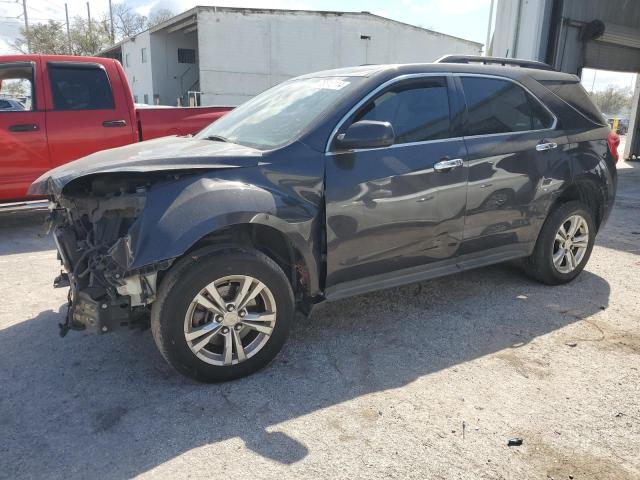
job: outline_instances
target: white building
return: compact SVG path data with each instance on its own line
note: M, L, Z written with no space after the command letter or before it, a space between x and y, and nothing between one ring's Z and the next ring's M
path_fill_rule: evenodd
M179 98L187 105L187 92L200 92L201 105L236 105L286 79L310 72L341 67L375 63L430 62L445 54L480 54L482 44L428 30L364 12L357 13L216 7L195 7L132 38L127 39L104 51L101 55L117 58L122 62L136 99L140 103L176 105Z

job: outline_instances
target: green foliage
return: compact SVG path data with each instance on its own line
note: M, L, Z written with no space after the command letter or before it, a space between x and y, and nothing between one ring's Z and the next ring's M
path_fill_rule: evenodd
M31 53L65 54L69 53L66 38L66 32L64 24L50 19L47 23L32 25L28 37L23 27L19 36L11 46L20 53L28 53L27 43L27 37L30 41L31 47Z
M632 89L628 88L611 85L609 85L605 90L590 92L590 96L603 113L615 115L628 113L631 111L633 96Z

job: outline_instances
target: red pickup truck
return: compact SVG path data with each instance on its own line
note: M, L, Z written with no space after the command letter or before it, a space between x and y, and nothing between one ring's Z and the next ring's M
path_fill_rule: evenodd
M195 133L229 111L230 107L162 108L136 108L123 68L118 61L106 58L42 55L0 56L0 203L27 200L27 190L30 184L47 170L97 151L168 135L182 135Z

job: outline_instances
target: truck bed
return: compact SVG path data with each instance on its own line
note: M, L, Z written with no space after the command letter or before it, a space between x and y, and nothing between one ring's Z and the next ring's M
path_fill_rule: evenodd
M148 108L136 108L136 116L138 123L138 129L141 141L171 135L185 135L195 133L219 118L233 108L231 107L202 107L180 108L158 108L150 107Z

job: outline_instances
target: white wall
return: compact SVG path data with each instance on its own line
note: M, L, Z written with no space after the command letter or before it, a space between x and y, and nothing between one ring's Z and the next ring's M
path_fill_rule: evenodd
M151 104L153 100L153 85L152 66L150 42L150 36L148 31L139 34L135 39L122 43L122 63L131 86L134 96L137 96L137 100L140 104L144 102L144 95L147 94ZM142 64L141 51L142 48L146 48L147 56L147 62ZM129 60L127 65L127 53Z
M445 54L479 54L481 48L479 44L368 15L338 14L296 11L268 12L258 10L243 13L210 7L201 9L198 14L198 36L200 67L200 89L203 93L202 105L236 105L286 79L313 71L372 63L397 63L430 62ZM361 35L371 36L370 40L360 39Z
M176 105L176 99L182 93L181 88L186 91L198 78L198 64L178 64L178 48L196 49L196 62L198 57L197 32L185 33L181 31L170 33L159 31L151 34L154 93L160 95L160 104L165 105ZM182 87L180 80L182 76Z
M547 0L498 0L497 5L496 22L490 54L493 56L545 61L539 56L545 11Z

